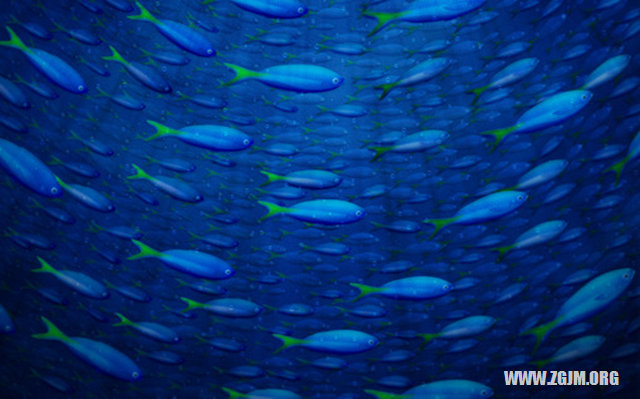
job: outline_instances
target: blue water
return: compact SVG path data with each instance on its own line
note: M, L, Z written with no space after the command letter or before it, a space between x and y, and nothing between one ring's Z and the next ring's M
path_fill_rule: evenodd
M40 72L19 49L0 46L0 139L25 149L45 164L36 175L54 174L64 183L62 196L52 199L30 188L16 176L25 158L18 157L0 173L1 266L0 316L0 390L2 398L227 398L246 393L253 398L466 398L639 397L640 312L638 266L640 196L638 192L640 109L640 14L636 1L488 1L441 22L401 21L404 14L374 33L375 21L367 12L410 12L429 1L304 1L298 18L272 18L225 0L143 2L150 13L175 32L202 35L205 53L184 50L149 22L127 18L140 12L129 0L44 1L3 3L2 24L12 28L25 45L57 56L85 82L87 93L72 93L50 63ZM505 386L504 370L538 370L534 362L548 359L547 370L618 371L618 386ZM69 336L101 342L132 360L141 371L131 382L115 376L124 366L86 364L62 343L31 337L46 331L43 316ZM190 144L184 137L157 137L150 120L183 132L186 126L211 125L234 128L234 149ZM586 285L578 304L603 303L548 333L538 348L528 329L556 320L564 303ZM515 126L555 100L531 131L513 131L498 143L485 132ZM496 83L495 75L515 61L534 58L535 67L510 81ZM235 82L233 69L225 63L256 71L280 65L307 65ZM58 271L77 271L88 292L51 273L35 273L40 257ZM208 310L188 307L182 297L199 302L228 299L243 301ZM378 287L406 278L397 291L382 288L359 299L355 284ZM587 91L586 103L576 106L557 98L579 88ZM437 334L456 321L467 322L461 332L425 340L421 334ZM132 238L165 255L128 260L139 252ZM416 70L420 63L437 58L447 59L443 69ZM465 206L482 199L484 216L471 218ZM307 340L274 354L284 343L273 334ZM117 326L117 313L152 327ZM624 279L602 284L603 274L623 269ZM94 189L83 203L68 184ZM315 342L312 334L324 332L343 343ZM519 190L510 209L498 193ZM564 360L555 352L572 342L577 349ZM306 213L301 202L336 199L329 218L327 202L314 202ZM265 202L287 208L268 219ZM134 164L157 180L127 178L136 174ZM445 382L439 396L420 385ZM102 58L112 55L111 45L130 65ZM382 100L380 85L399 82ZM608 168L626 159L618 177ZM470 91L494 83L476 99ZM219 128L212 136L231 146ZM195 266L215 268L207 278ZM301 71L307 82L294 81L295 71ZM282 176L271 183L264 172ZM105 353L84 353L102 361ZM482 389L464 391L470 381ZM305 179L281 177L300 172ZM208 42L216 56L205 56ZM447 219L439 228L433 219Z

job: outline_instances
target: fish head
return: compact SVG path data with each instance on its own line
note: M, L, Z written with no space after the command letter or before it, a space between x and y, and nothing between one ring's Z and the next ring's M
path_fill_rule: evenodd
M354 211L354 215L359 219L363 218L366 214L366 212L363 208L359 207L355 207L357 208Z
M331 82L336 88L340 86L344 81L344 77L337 75L336 75L332 77Z
M300 3L296 11L299 16L303 16L307 14L308 12L308 8L305 6L301 4Z
M524 192L518 191L514 191L513 193L512 202L518 206L522 204L528 199L528 195Z

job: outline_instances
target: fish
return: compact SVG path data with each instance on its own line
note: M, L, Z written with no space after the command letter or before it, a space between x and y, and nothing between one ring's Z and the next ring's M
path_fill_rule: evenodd
M153 24L160 33L170 41L180 48L198 56L205 57L215 56L216 52L211 44L204 36L188 26L179 23L172 20L158 19L151 14L140 2L136 1L136 6L140 9L140 14L127 16L129 19L149 22Z
M47 52L39 49L27 47L17 35L10 27L6 26L6 29L10 36L9 41L0 41L0 46L14 48L22 52L36 69L52 82L68 92L76 94L83 94L88 91L88 87L82 77L74 68L58 57Z
M260 218L259 222L278 214L283 214L305 222L329 225L355 223L364 217L366 213L364 209L350 202L340 200L322 199L307 201L298 203L290 207L282 207L276 204L265 201L258 201L258 203L264 206L268 209L268 213Z
M370 334L355 330L330 330L316 333L308 336L303 339L299 339L281 334L272 334L277 338L281 340L284 344L274 353L278 353L283 350L295 346L299 346L316 352L340 354L355 354L365 352L371 350L379 344L378 339Z
M13 178L32 191L47 198L57 198L62 196L62 188L53 172L39 159L33 154L26 149L15 144L10 141L0 138L0 167Z
M484 5L485 0L464 0L453 3L446 0L417 0L402 10L397 12L376 12L365 10L362 15L377 19L377 24L374 28L368 35L369 38L374 35L393 22L402 22L421 23L443 21L451 20L472 12Z
M94 367L105 374L120 380L131 382L139 381L143 375L139 367L126 355L109 345L98 341L82 337L69 337L56 327L50 320L45 317L41 317L41 319L47 327L47 331L43 333L33 334L32 338L43 340L52 340L57 341L63 344L77 357L86 363Z
M275 3L267 0L231 0L235 5L246 11L267 17L273 18L290 19L302 17L308 13L309 9L298 0L281 0Z
M589 102L593 96L592 92L585 90L572 90L553 95L534 106L521 115L514 125L504 128L486 131L481 133L482 135L491 136L495 139L493 149L508 135L516 133L520 134L533 132L559 124L570 118L582 110Z
M236 65L228 63L223 64L235 73L234 78L224 83L223 86L229 86L241 81L250 79L254 79L270 87L290 91L301 93L308 93L325 92L337 89L342 85L344 78L333 71L327 68L315 65L303 64L294 64L278 65L266 68L259 71L255 71Z
M140 250L138 253L127 258L127 260L136 260L149 257L156 258L170 268L198 277L216 280L221 280L229 278L235 274L235 270L225 261L217 257L200 251L172 249L160 252L137 240L133 239L130 241L135 244Z
M431 224L435 226L432 236L448 225L453 224L471 225L485 222L499 218L514 211L523 205L528 200L528 196L525 192L510 190L507 190L490 194L472 202L460 209L451 218L437 219L424 219L423 223Z
M630 284L635 274L635 270L628 268L622 268L606 272L594 278L584 285L566 300L558 310L553 320L536 327L531 328L523 332L521 335L534 335L536 339L535 351L550 332L560 327L572 325L588 318L602 311L622 294Z

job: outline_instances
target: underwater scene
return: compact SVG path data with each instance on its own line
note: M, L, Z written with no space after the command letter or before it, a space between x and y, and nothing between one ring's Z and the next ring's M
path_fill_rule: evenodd
M479 398L640 398L640 233L640 2L633 0L15 0L4 0L0 14L0 398L474 399Z

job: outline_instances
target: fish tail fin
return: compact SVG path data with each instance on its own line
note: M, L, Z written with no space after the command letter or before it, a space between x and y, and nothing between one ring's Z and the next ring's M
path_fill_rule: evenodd
M113 61L118 62L122 64L128 64L128 63L113 46L109 46L110 51L111 49L112 55L110 56L103 56L102 59L109 61Z
M127 260L134 260L147 257L161 257L162 253L159 252L145 244L137 240L133 239L131 241L137 246L140 252L127 258Z
M380 100L384 99L389 93L393 88L397 86L398 82L394 82L392 83L384 84L373 87L376 89L382 89L383 91L379 99Z
M265 186L272 182L280 180L283 180L283 177L279 175L265 171L261 171L259 172L263 174L268 177L268 181L262 184L261 187Z
M379 287L375 287L357 283L350 283L350 287L351 286L359 290L359 293L357 297L350 301L354 302L365 296L371 295L380 292L384 291L384 289Z
M224 83L223 82L223 86L229 86L237 82L242 80L260 77L262 74L258 72L254 71L232 64L228 63L224 63L224 65L232 70L237 75L232 79Z
M233 399L240 398L248 396L240 392L225 387L221 387L222 391L223 391L229 395L229 399Z
M551 359L543 359L545 360L532 361L529 363L535 365L538 369L542 369L543 368L553 360Z
M136 164L132 164L133 168L136 170L136 174L127 177L127 179L151 179L151 176L149 175L143 170L138 166Z
M28 48L22 41L18 36L9 26L5 26L5 27L8 32L11 38L7 41L0 41L0 46L4 46L11 47L21 50L26 51L30 50Z
M112 324L116 327L121 326L131 326L135 324L120 313L115 313L115 314L120 320L120 322Z
M423 223L431 224L434 225L435 229L433 233L431 234L430 238L432 238L435 234L448 225L456 221L458 219L454 218L444 218L440 219L427 219L423 220Z
M132 15L127 17L127 19L149 21L147 22L157 23L158 21L145 7L140 4L140 2L136 1L136 6L140 9L140 13L136 15Z
M374 396L378 399L401 399L406 397L407 396L397 394L380 391L367 389L363 390L368 394Z
M54 177L55 177L57 182L58 182L58 184L64 188L68 188L68 185L57 176L55 174Z
M480 87L467 91L467 93L472 94L474 94L474 99L471 104L472 105L476 104L476 103L483 92L487 90L489 87L489 85L485 85L485 86Z
M147 120L147 123L154 127L156 130L155 134L145 139L145 141L149 141L154 139L160 137L168 135L178 135L182 134L182 132L159 123L152 120Z
M36 269L32 269L31 271L33 272L40 273L49 273L56 274L57 270L51 266L48 262L40 257L36 257L40 263L41 267Z
M498 252L498 261L501 261L504 257L510 250L514 248L514 246L512 245L507 245L509 246L504 246L500 247L492 248L492 251Z
M615 172L616 176L616 186L618 185L621 177L621 174L626 164L629 162L630 158L629 155L621 160L609 167L609 168L605 169L603 173L606 173L611 171Z
M277 214L288 213L290 212L290 208L282 207L276 204L264 201L258 201L258 203L264 206L268 209L268 213L259 219L259 223L260 222Z
M375 151L376 153L373 159L370 160L370 162L374 162L378 160L380 158L387 152L393 149L394 148L390 146L386 146L384 147L369 147L369 149Z
M191 299L184 297L180 297L180 299L186 303L187 307L180 312L185 312L193 309L202 308L204 305L201 303Z
M558 318L548 323L543 324L537 327L534 327L523 332L519 335L534 335L536 338L536 342L533 353L535 354L541 343L550 332L560 321Z
M481 135L490 136L494 137L495 141L492 147L491 151L495 150L495 149L505 137L514 131L519 127L515 125L509 127L482 132Z
M88 231L94 233L99 232L104 230L105 229L94 221L92 220L91 219Z
M63 342L68 342L72 340L58 328L49 320L46 317L42 316L41 319L45 324L48 330L44 333L37 334L33 334L32 337L36 339L57 340Z
M374 18L377 20L377 24L371 32L366 37L371 37L377 33L389 24L394 20L402 16L402 13L391 13L379 12L363 11L362 15Z
M287 348L291 347L292 346L298 346L303 344L307 342L306 341L292 337L284 335L278 334L273 334L274 337L279 339L283 341L283 345L273 353L276 354Z
M438 337L441 334L435 333L426 333L417 335L423 338L423 342L420 347L419 349L421 350L432 340Z

